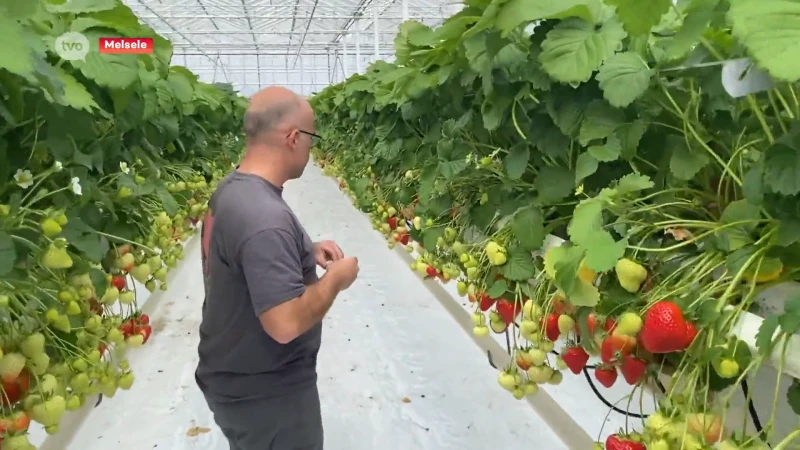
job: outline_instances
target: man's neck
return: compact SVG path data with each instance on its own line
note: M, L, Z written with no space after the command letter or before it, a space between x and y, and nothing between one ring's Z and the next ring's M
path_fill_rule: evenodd
M270 158L264 156L270 154L264 151L257 152L247 152L241 161L237 170L240 172L259 176L280 189L289 180L285 173L281 168L281 164Z

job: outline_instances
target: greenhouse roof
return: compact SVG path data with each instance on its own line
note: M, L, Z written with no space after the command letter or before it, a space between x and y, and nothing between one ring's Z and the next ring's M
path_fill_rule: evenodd
M262 79L282 70L288 82L293 78L287 73L298 72L311 73L327 71L326 79L313 82L317 87L341 79L344 74L334 75L336 64L348 75L361 70L374 59L392 59L393 41L399 24L406 19L418 20L433 26L463 7L434 0L123 0L140 19L174 44L175 63L188 66L204 78L203 71L213 71L213 81L230 81L246 92L246 86L260 86L271 82ZM239 76L251 73L254 77Z

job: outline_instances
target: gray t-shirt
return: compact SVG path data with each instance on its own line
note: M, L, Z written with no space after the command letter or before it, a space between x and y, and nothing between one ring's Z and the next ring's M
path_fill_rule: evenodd
M196 375L198 385L208 397L219 402L279 396L288 390L316 383L316 361L321 342L321 323L286 345L274 341L263 329L258 317L262 312L302 295L307 286L318 281L312 241L282 197L282 190L260 177L235 171L220 183L210 202L213 219L213 231L206 230L210 235L207 258L207 290L200 327L199 362Z

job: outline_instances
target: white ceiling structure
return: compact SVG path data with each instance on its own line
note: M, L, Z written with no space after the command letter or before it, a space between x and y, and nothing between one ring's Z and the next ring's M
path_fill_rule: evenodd
M393 41L399 25L406 20L416 20L429 25L436 25L460 10L464 6L455 0L123 0L140 19L174 44L173 64L183 65L195 72L205 82L231 82L244 96L270 85L282 85L306 95L310 95L357 72L362 72L376 59L392 60L394 54Z

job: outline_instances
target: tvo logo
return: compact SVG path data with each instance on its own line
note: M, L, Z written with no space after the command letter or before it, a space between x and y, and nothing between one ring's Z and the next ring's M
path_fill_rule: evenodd
M91 46L90 42L83 34L75 32L68 32L61 35L55 40L54 49L57 54L63 59L69 61L79 60L83 61L90 50Z

